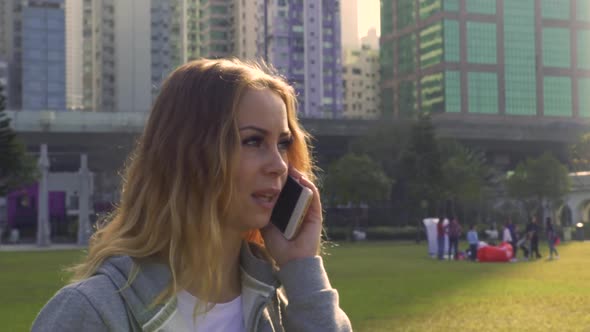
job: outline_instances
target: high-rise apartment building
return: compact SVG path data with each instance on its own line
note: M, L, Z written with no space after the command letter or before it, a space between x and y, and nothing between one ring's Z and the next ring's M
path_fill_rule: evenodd
M66 105L68 109L75 110L79 110L84 108L83 99L83 11L83 2L79 0L65 0L66 53Z
M21 0L4 0L0 2L0 57L7 63L6 84L4 93L7 99L6 106L9 109L20 109L22 106L22 10L23 6Z
M249 1L241 0L236 0L234 3L234 32L233 34L234 38L233 55L242 59L256 59L258 55L257 44L258 27L261 25L259 19L260 15L258 11L257 1L253 0Z
M341 42L343 48L356 49L360 47L358 35L358 0L340 0L341 10L341 29L342 33Z
M153 100L157 95L162 82L173 69L191 59L198 57L200 53L198 46L201 40L198 25L198 15L204 1L192 0L128 0L124 1L104 0L84 0L83 12L84 24L84 105L86 109L102 111L137 112L145 112L149 110Z
M12 53L13 43L14 40L13 35L14 24L15 14L15 8L16 0L6 0L4 1L0 1L0 57L7 58L8 54Z
M189 37L187 32L190 28L188 20L188 5L194 5L194 0L190 3L186 3L181 0L174 1L164 0L151 0L151 65L153 98L155 98L159 90L161 83L173 69L188 61L188 45Z
M234 44L234 24L235 20L234 15L236 7L233 0L205 0L199 2L198 12L199 52L199 57L218 58L226 57L233 54Z
M145 1L139 0L120 1L108 0L84 0L84 94L85 109L100 111L139 112L148 111L151 104L152 81L151 60L151 7L145 5Z
M590 1L584 0L467 0L392 0L382 2L381 23L381 57L383 110L396 116L403 116L419 111L447 113L574 118L590 117Z
M343 66L343 88L344 92L343 107L343 117L351 119L375 119L379 117L381 113L380 100L379 77L379 51L376 49L372 49L368 44L359 49L344 49L342 58Z
M0 57L7 62L7 82L5 90L8 99L7 108L14 109L40 110L47 109L60 110L82 108L82 77L83 73L82 60L82 3L78 0L5 0L0 2ZM63 89L65 89L65 107L63 100Z
M22 38L21 42L22 54L22 108L29 110L66 110L66 56L65 7L64 0L29 0L22 3Z
M260 56L274 65L294 86L298 96L300 111L303 117L333 118L342 117L342 79L340 17L340 6L338 0L284 0L272 1L264 0L259 2L259 12L263 13L258 31L258 48Z
M379 36L377 35L376 28L373 27L368 30L367 35L361 38L361 45L364 46L368 46L372 49L376 50L379 49Z

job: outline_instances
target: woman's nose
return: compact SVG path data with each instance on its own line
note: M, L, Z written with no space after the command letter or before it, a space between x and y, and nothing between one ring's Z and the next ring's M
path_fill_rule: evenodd
M288 170L288 161L286 153L277 148L271 150L269 152L270 156L269 157L269 162L267 168L267 172L272 174L279 175L279 176L285 174Z

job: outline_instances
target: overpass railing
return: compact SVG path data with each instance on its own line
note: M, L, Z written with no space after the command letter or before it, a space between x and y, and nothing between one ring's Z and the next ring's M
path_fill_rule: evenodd
M11 119L11 127L18 132L96 132L100 133L111 132L142 132L147 119L147 113L139 112L85 112L63 111L6 111L7 116Z

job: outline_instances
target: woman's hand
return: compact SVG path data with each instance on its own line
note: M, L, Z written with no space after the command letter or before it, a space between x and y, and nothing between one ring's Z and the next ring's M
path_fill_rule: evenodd
M316 186L310 181L304 177L302 173L294 169L290 169L289 174L302 185L312 190L313 194L312 200L298 233L293 239L287 240L280 231L274 224L270 223L265 227L261 231L263 237L267 248L279 266L282 266L292 260L308 257L312 257L318 255L322 226L322 210L319 192Z

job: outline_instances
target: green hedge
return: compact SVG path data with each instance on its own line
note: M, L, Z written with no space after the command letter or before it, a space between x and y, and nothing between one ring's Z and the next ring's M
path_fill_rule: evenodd
M417 234L415 226L393 227L395 226L376 226L363 229L367 235L367 240L371 241L394 240L416 240ZM352 241L352 236L353 226L326 226L325 229L324 237L331 241ZM489 224L476 224L476 229L480 240L487 241L487 237L485 230L489 229ZM586 223L584 229L584 236L586 240L590 240L590 223ZM419 231L420 240L426 240L426 235L425 230L422 226ZM461 238L464 239L469 229L469 225L462 225L463 229ZM576 232L576 227L572 227L572 240L578 240L578 236ZM498 225L499 238L501 239L503 227L502 225ZM526 225L519 225L519 234L525 229ZM545 239L545 235L544 230L541 230L540 239ZM560 227L558 231L563 240Z
M370 227L365 230L367 234L367 240L416 240L417 233L416 231L416 227L408 226L402 227L380 226ZM328 240L335 241L339 241L352 240L352 227L332 226L325 229ZM422 227L419 231L420 239L424 240L426 237L425 231Z

